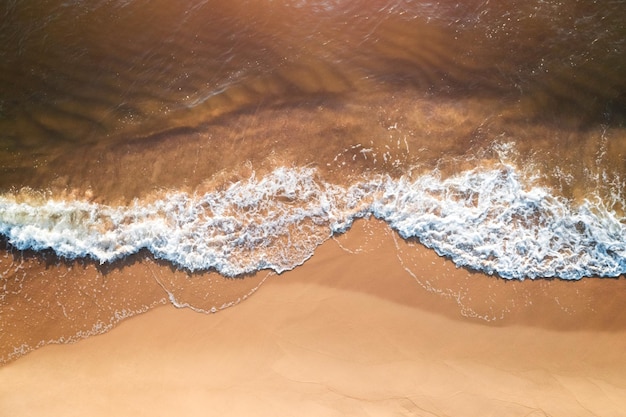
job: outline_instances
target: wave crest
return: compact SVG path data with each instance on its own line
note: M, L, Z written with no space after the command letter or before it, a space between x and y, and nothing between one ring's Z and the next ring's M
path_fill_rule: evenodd
M136 201L128 206L114 207L81 201L19 201L11 195L0 196L0 231L16 249L51 249L61 256L73 259L87 256L104 264L147 248L154 256L192 271L214 269L225 276L235 276L266 269L282 272L298 266L311 256L317 246L335 234L347 230L355 219L372 215L387 222L405 239L415 238L441 255L448 256L458 265L511 279L546 277L577 279L586 276L617 276L626 272L626 225L616 214L588 201L576 207L544 188L524 183L513 166L503 164L487 170L474 169L443 179L434 172L414 179L374 176L346 187L326 182L311 168L279 168L259 180L254 176L223 189L200 195L173 193L153 202Z

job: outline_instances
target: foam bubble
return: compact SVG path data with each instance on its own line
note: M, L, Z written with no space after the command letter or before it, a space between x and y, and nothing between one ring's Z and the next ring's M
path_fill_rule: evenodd
M385 220L405 238L415 237L441 255L448 256L458 265L509 278L557 277L567 279L578 279L584 276L618 276L626 271L626 226L616 215L588 202L573 208L568 201L550 194L549 190L539 187L525 188L515 170L508 165L498 169L486 171L474 170L443 180L431 175L424 176L411 183L404 180L389 183L382 199L374 204L373 211L376 216Z
M590 275L617 276L626 272L626 228L624 220L598 204L588 201L576 207L544 188L525 184L512 166L503 164L492 169L476 169L443 179L433 172L414 179L374 176L346 187L326 182L311 168L279 168L259 180L254 175L223 190L197 195L174 193L154 202L136 201L128 206L114 207L81 201L57 201L23 202L10 195L0 196L0 232L18 249L51 249L61 256L73 259L87 256L104 264L147 248L155 256L192 271L214 269L229 277L266 269L282 272L301 264L312 255L316 247L336 233L346 231L355 219L372 215L387 222L405 238L416 238L442 255L448 256L458 265L513 279L548 277L575 279Z

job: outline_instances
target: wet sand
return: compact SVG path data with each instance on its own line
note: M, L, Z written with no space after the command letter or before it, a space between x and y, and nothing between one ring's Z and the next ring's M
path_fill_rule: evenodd
M626 416L626 332L623 307L625 280L585 280L574 283L552 280L509 282L461 270L427 250L397 239L382 223L359 221L349 233L325 243L304 266L279 276L270 276L254 295L238 305L214 314L202 314L166 305L125 321L108 333L68 345L48 345L0 368L0 402L3 415L38 416L80 415L103 416L217 415L221 416L282 415L317 416L375 415L460 416Z
M328 183L348 186L372 173L411 178L436 170L442 178L503 161L511 163L575 205L596 198L600 207L623 219L626 146L622 7L594 2L389 2L286 2L137 0L80 5L54 0L35 7L8 2L1 10L0 38L7 47L0 62L0 191L19 200L40 202L53 198L74 202L143 207L171 192L210 193L255 175L260 179L280 167L309 167ZM243 279L177 269L144 250L108 265L87 257L59 258L55 244L42 251L18 252L5 231L0 240L0 416L227 415L612 416L626 415L626 279L508 281L460 269L413 241L400 239L379 221L358 221L352 230L323 244L306 264L280 276L263 270ZM282 235L290 243L328 233L326 229L308 228L313 216ZM266 244L296 264L300 259L293 246L278 246ZM588 239L589 244L604 251L603 240ZM620 251L622 223L614 229ZM288 195L270 202L295 204ZM576 233L588 232L584 222L576 223ZM500 154L510 143L512 155Z

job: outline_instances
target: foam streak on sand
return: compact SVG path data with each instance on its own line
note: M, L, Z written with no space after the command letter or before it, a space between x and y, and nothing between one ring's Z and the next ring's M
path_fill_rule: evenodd
M473 169L443 179L435 172L413 178L378 175L347 186L327 183L311 168L278 168L260 180L253 175L247 180L234 183L227 188L199 195L173 193L152 202L136 200L132 205L115 207L82 201L38 200L6 195L0 198L0 231L17 249L54 250L58 255L72 259L86 257L105 263L148 249L155 257L192 271L214 269L225 276L235 276L266 269L282 272L300 265L313 254L316 247L334 234L346 231L355 219L372 216L385 220L406 239L416 238L442 255L448 256L458 265L513 279L552 277L579 279L585 276L618 276L626 271L626 224L614 211L590 201L577 206L539 186L525 182L513 166L502 163L490 169Z
M586 279L572 283L561 280L505 281L455 268L444 259L418 245L400 240L394 245L392 232L380 221L357 221L349 232L321 245L308 263L280 277L273 276L245 303L211 316L167 305L122 323L116 330L69 345L46 347L0 368L0 392L0 403L6 415L57 416L61 415L240 416L488 416L625 416L626 402L626 364L622 358L626 343L623 308L626 280ZM459 318L460 305L480 314L502 312L507 317L492 324ZM406 267L418 282L406 278Z

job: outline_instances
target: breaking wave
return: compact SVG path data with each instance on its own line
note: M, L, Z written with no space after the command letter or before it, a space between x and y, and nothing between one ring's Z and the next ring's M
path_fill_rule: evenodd
M415 238L441 255L449 257L458 265L511 279L550 277L577 279L587 276L615 277L626 272L626 223L623 217L597 203L589 201L576 205L540 186L526 183L513 166L502 163L490 169L472 169L444 179L435 172L414 178L376 175L344 187L327 182L312 168L278 168L263 178L251 177L220 190L202 194L172 193L155 201L135 200L131 205L114 207L83 201L38 200L8 195L0 196L0 233L18 250L51 250L65 258L91 258L102 263L111 262L147 248L155 257L192 271L213 269L226 276L235 276L266 269L282 272L300 265L313 255L315 248L333 235L348 230L355 219L372 216L384 220L405 239Z

